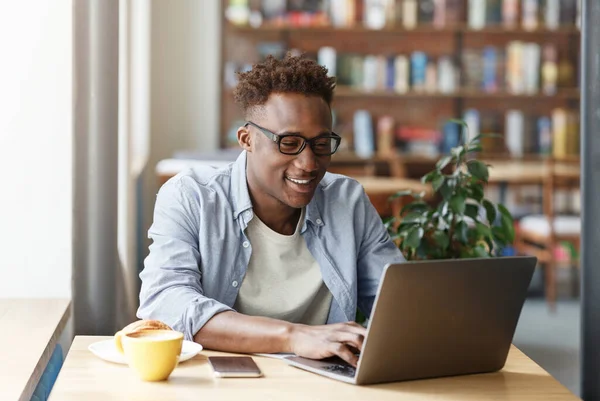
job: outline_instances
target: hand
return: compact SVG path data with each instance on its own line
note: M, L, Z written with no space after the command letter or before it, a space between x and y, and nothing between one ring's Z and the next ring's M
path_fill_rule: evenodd
M292 352L299 356L314 359L322 359L336 355L356 368L358 358L355 354L356 350L361 351L366 332L365 328L354 322L348 322L335 324L316 326L301 325L297 324L293 325L290 334L289 343L289 347Z

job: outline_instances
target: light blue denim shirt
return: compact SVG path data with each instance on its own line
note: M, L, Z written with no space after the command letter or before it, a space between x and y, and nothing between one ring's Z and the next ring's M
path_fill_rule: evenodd
M138 317L142 319L157 319L184 333L188 341L217 313L232 310L252 253L252 246L244 232L254 214L246 180L246 153L242 152L238 159L228 167L219 170L208 167L185 170L169 180L159 191L156 202L153 222L148 235L153 241L143 270L140 275L142 282ZM366 316L370 314L384 265L388 263L403 262L404 257L391 240L379 216L359 183L349 177L326 173L307 208L301 230L309 250L320 266L323 279L333 296L327 323L354 321L357 306Z

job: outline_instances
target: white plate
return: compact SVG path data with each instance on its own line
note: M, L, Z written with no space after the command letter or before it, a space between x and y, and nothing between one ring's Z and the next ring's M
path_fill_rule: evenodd
M120 364L127 364L125 356L118 352L114 343L114 339L110 339L93 343L88 346L89 351L100 358L107 361ZM190 341L184 340L180 357L179 362L183 362L192 358L198 354L203 348L201 345Z

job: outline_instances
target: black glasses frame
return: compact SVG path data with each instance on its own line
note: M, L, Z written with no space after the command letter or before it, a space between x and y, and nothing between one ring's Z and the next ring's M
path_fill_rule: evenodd
M323 134L311 139L307 139L300 135L296 134L277 134L248 120L243 127L250 125L256 128L271 140L277 144L279 152L286 155L298 155L305 149L307 142L316 156L329 156L335 153L338 149L342 138L337 134L333 132L330 134ZM302 139L302 145L298 151L291 153L282 151L280 144L282 140L287 137L294 137ZM316 151L313 145L317 139L321 139L323 138L330 138L335 144L333 151L324 154L321 152Z

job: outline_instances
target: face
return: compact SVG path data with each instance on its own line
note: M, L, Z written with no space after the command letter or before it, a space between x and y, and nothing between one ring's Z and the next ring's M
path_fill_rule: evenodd
M238 141L243 148L248 151L247 166L247 180L254 202L264 202L267 207L275 203L294 208L302 208L310 202L318 185L329 165L332 156L316 156L308 143L299 155L287 155L280 153L277 144L266 136L256 127L249 125L238 130ZM330 108L321 97L282 93L271 95L265 104L252 112L249 120L279 135L297 133L307 139L331 133L332 118Z

